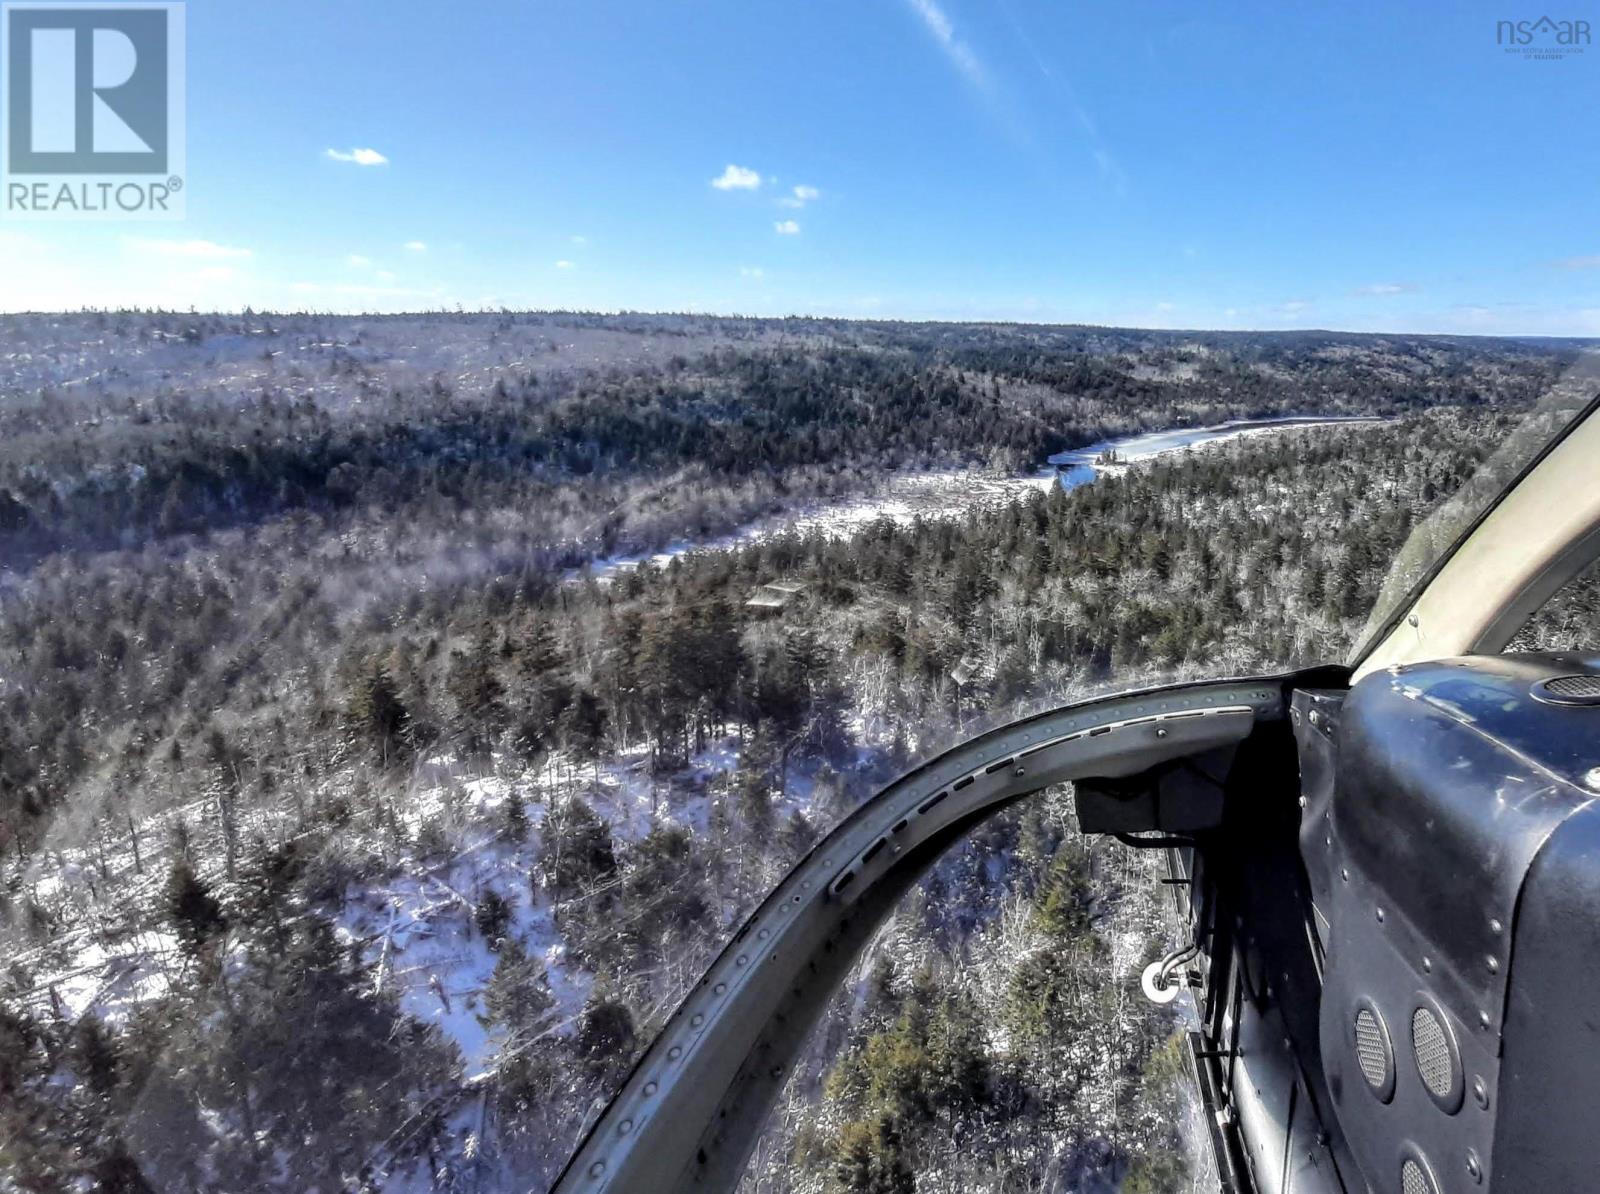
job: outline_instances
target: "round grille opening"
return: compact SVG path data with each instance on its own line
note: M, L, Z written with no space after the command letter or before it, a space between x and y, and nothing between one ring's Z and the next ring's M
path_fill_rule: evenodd
M1392 1097L1394 1084L1393 1051L1387 1028L1381 1016L1369 1001L1363 1001L1356 1012L1353 1024L1354 1046L1359 1069L1369 1088L1381 1100L1386 1102Z
M1426 1169L1416 1159L1408 1158L1402 1163L1401 1176L1402 1194L1437 1194L1437 1189Z
M1421 1006L1413 1012L1412 1031L1416 1063L1425 1086L1436 1099L1446 1099L1454 1088L1454 1067L1449 1041L1443 1025L1430 1009Z
M1364 1077L1370 1085L1377 1087L1382 1085L1387 1074L1388 1060L1376 1016L1370 1010L1363 1008L1358 1012L1356 1020L1356 1041L1359 1064Z
M1455 1114L1462 1106L1464 1091L1464 1077L1456 1035L1450 1019L1436 999L1424 992L1418 992L1411 1020L1411 1034L1414 1060L1418 1074L1427 1094L1445 1114Z
M1548 679L1533 685L1532 692L1536 698L1547 703L1570 705L1600 705L1600 676L1584 674L1575 674Z

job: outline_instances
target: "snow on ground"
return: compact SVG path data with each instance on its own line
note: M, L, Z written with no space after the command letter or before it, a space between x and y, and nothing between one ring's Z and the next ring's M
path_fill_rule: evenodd
M680 540L655 553L618 555L597 560L588 568L589 575L604 581L647 562L659 567L690 552L730 550L758 543L783 534L820 532L834 538L844 538L884 517L899 525L908 525L917 519L934 520L962 517L971 510L1002 506L1030 492L1046 492L1057 482L1053 469L1027 476L1007 477L973 471L921 472L895 477L874 494L832 502L815 503L746 525L732 533L707 540Z
M895 477L874 494L810 505L750 524L726 535L703 541L680 540L655 553L617 555L596 560L589 566L587 574L604 581L647 562L659 567L690 552L730 550L764 541L781 534L818 532L842 539L884 517L901 526L915 521L960 518L972 510L998 507L1034 492L1047 492L1058 485L1068 490L1167 454L1258 436L1317 426L1369 424L1382 421L1373 418L1288 416L1274 419L1233 421L1212 426L1151 432L1104 441L1049 457L1050 468L1024 476L1004 476L972 470L926 471ZM1101 460L1114 452L1115 460Z
M544 821L553 803L581 797L609 824L620 855L659 824L679 824L701 839L711 832L713 805L740 761L739 738L726 733L712 740L672 777L652 776L648 751L642 744L599 766L578 765L558 756L531 768L501 758L473 767L445 753L421 761L395 812L404 844L378 876L351 881L333 918L341 939L358 944L379 988L395 995L406 1013L439 1027L461 1050L467 1083L491 1073L501 1043L482 1025L482 992L498 961L473 920L478 901L491 889L510 902L508 934L544 965L553 1002L551 1031L568 1032L590 995L595 976L569 958L548 893L537 879ZM161 910L172 835L153 831L180 815L191 828L194 858L211 860L202 873L226 899L221 843L207 803L199 802L146 822L143 873L136 875L130 849L91 844L55 850L53 872L41 876L35 890L65 926L48 944L13 956L29 973L29 1002L39 1013L74 1021L90 1013L119 1024L140 1004L163 995L188 964ZM816 762L796 759L773 809L780 819L799 813L814 816ZM523 798L530 832L524 842L508 842L503 833L507 800ZM844 770L869 768L876 756L872 748L860 748Z
M496 956L473 925L476 900L492 888L512 902L513 916L508 935L519 939L533 956L547 958L547 967L559 942L546 907L530 898L531 843L514 845L500 841L490 829L473 829L460 851L436 867L420 866L349 892L349 901L336 920L342 936L362 942L364 957L379 970L375 982L397 995L403 1009L421 1021L438 1025L461 1050L468 1080L485 1073L497 1047L477 1017L482 1010L479 994L495 968ZM575 1015L588 991L580 983L551 982L563 1016ZM549 967L552 979L566 978L560 965Z
M122 1024L137 1005L166 993L173 972L182 966L176 936L167 932L145 931L122 943L108 944L83 934L80 948L70 957L69 968L57 972L35 985L35 1001L73 1021L92 1008L109 1023Z
M137 845L109 821L90 828L68 816L56 818L46 842L20 878L18 887L55 929L48 941L32 946L20 940L6 942L10 973L23 979L22 997L35 1012L74 1021L91 1012L118 1026L141 1004L164 994L189 963L159 911L176 852L176 830L181 823L191 835L193 857L207 882L222 882L224 850L216 827L217 803L209 794L139 819ZM240 838L266 837L267 814L245 814L239 821Z
M425 782L414 789L400 818L414 833L431 819L451 819L448 847L437 860L404 856L384 878L351 886L336 925L344 939L361 942L364 959L380 971L377 981L397 996L404 1011L439 1028L461 1049L468 1082L491 1072L500 1043L480 1023L481 993L498 959L476 928L472 915L481 896L493 889L512 904L507 936L518 940L530 956L543 961L554 1004L550 1013L554 1030L569 1032L590 994L595 976L569 959L547 891L534 884L544 822L552 803L581 797L609 824L620 853L647 835L655 824L680 824L698 837L709 833L715 782L739 766L739 742L731 735L714 740L668 781L650 775L647 750L640 746L599 767L573 766L560 757L519 772L491 766L486 774L468 772L443 755L426 760L417 770ZM785 791L773 801L775 815L814 814L815 765L799 761L791 767ZM524 797L530 829L525 843L507 842L501 833L506 801L514 794ZM858 751L855 766L868 765L872 753Z

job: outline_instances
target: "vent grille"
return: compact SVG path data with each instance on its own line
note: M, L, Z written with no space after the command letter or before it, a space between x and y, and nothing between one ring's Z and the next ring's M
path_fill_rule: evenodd
M1575 705L1600 705L1600 676L1579 674L1550 678L1533 686L1533 694L1539 699L1548 703Z
M1387 1040L1375 1013L1364 1006L1357 1013L1355 1020L1355 1041L1359 1067L1367 1083L1376 1090L1386 1086L1390 1069L1390 1056Z
M1424 1084L1436 1099L1447 1099L1456 1085L1451 1051L1445 1029L1433 1012L1424 1006L1415 1010L1412 1020L1412 1034L1416 1063Z
M1403 1163L1401 1173L1402 1194L1437 1194L1436 1188L1428 1173L1418 1161L1408 1158Z
M1547 682L1546 689L1554 695L1584 698L1600 697L1600 677L1585 675L1574 675L1555 678Z

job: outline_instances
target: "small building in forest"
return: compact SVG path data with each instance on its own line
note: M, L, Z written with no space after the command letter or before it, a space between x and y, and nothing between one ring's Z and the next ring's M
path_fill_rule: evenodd
M769 613L783 612L804 590L806 585L796 582L772 582L762 586L744 603L747 608Z

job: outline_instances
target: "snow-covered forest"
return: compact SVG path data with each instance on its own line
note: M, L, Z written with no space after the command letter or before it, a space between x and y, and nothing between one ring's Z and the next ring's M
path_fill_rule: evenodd
M113 312L0 318L0 1189L484 1191L545 1189L596 1107L751 908L835 820L919 757L1039 706L1169 675L1234 673L1341 659L1360 630L1394 553L1572 362L1570 345L1472 339L516 313L380 317ZM745 1179L752 1192L1204 1189L1190 1140L1177 1017L1139 998L1138 970L1172 943L1153 859L1076 833L1069 792L1056 789L997 818L935 868L867 952L811 1043ZM925 470L987 481L1037 472L1050 454L1133 432L1288 414L1383 415L1382 423L1273 432L1126 466L1070 492L1037 485L955 516L780 533L599 576L595 562L785 521L827 499L866 498ZM1551 626L1593 609L1594 580Z

